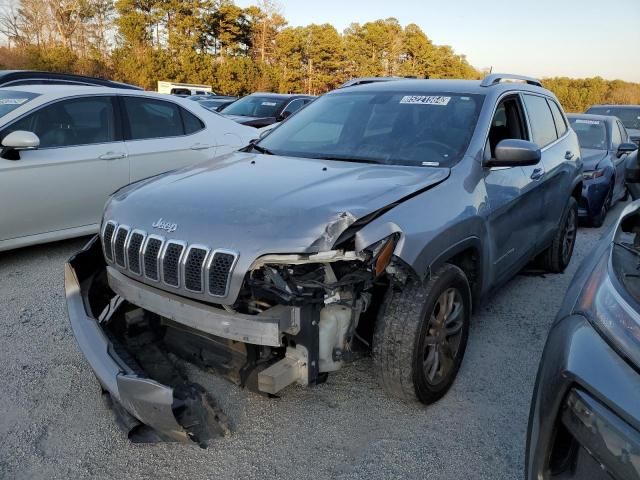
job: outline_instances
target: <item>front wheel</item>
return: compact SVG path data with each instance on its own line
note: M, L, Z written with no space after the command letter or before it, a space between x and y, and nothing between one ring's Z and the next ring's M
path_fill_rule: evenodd
M608 212L611 207L613 195L613 191L614 187L611 185L602 205L600 212L592 218L591 225L596 228L601 227L604 223L606 216Z
M551 245L541 254L542 266L546 271L553 273L562 273L569 264L574 250L578 226L578 204L574 197L570 197L563 214L560 226L555 236Z
M430 404L438 400L448 391L456 377L466 349L471 313L471 294L467 277L459 267L446 263L425 282L410 281L402 288L390 287L375 328L373 343L374 364L379 382L388 394L406 401L418 401L425 404Z

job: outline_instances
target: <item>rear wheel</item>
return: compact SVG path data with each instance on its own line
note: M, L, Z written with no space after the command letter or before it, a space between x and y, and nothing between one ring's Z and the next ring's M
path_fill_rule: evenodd
M591 225L597 228L601 227L604 223L606 216L608 212L611 207L613 194L613 185L611 185L607 194L604 201L600 211L596 216L592 218Z
M430 404L441 398L448 390L456 377L466 349L471 313L471 295L468 281L463 271L457 266L445 263L426 283L411 281L401 289L390 288L379 316L374 334L373 352L374 364L379 381L387 393L403 400L414 401Z
M574 197L570 197L562 216L561 225L552 243L541 255L542 267L549 272L554 273L561 273L565 270L569 263L574 249L578 225L578 207L577 202Z

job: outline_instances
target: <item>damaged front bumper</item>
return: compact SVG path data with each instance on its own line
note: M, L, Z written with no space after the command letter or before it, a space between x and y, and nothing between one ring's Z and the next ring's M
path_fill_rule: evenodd
M105 270L99 239L95 237L65 264L65 285L67 308L72 329L78 344L104 391L108 393L114 404L114 409L132 440L145 441L167 440L182 441L192 440L204 447L210 439L228 433L226 419L216 406L214 401L199 385L180 380L173 387L163 384L147 376L110 335L101 325L98 319L109 313L109 309L117 309L117 297L105 294L106 287L94 289L98 274Z

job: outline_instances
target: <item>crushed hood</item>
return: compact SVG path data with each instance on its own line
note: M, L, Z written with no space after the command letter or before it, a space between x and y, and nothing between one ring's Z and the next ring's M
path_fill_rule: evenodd
M216 248L232 249L254 258L264 253L299 253L329 250L338 236L357 219L440 182L449 176L449 168L392 166L285 157L237 152L209 162L158 176L117 192L107 206L105 217L150 232L193 243L200 243ZM174 232L151 227L160 220L176 226Z
M598 166L607 155L609 153L605 150L582 148L581 151L583 163L583 167L584 171L588 171L597 170Z

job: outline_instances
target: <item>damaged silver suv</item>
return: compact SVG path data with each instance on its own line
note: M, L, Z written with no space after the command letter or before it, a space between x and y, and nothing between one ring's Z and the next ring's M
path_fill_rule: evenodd
M441 398L454 382L465 351L473 308L534 258L548 272L562 272L570 261L574 245L582 177L579 145L555 97L532 78L493 74L482 81L402 80L349 87L324 95L252 145L210 163L157 176L117 191L106 206L100 234L68 262L65 275L69 315L78 344L127 425L142 432L205 443L226 428L223 416L208 393L182 376L174 364L176 356L217 371L241 385L265 394L276 394L290 384L316 385L347 362L369 353L381 384L390 395L429 404Z

